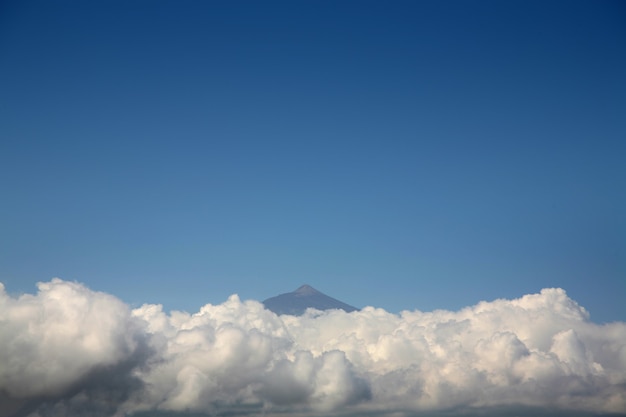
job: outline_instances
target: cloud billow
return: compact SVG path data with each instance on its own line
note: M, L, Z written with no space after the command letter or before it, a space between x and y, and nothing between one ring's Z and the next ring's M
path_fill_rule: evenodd
M168 416L180 413L279 415L413 414L426 412L464 415L514 409L559 413L626 414L626 323L594 324L584 310L559 289L548 289L516 299L485 302L457 311L406 311L397 315L370 306L356 312L310 310L302 316L277 316L255 301L241 301L235 294L222 304L205 306L195 313L165 312L160 305L144 305L133 310L112 295L93 291L80 284L56 279L39 285L38 293L14 298L0 291L0 417L25 416L42 417L67 415L120 416L156 412Z
M115 412L118 402L127 399L134 390L141 389L142 382L133 376L133 372L151 354L143 324L132 317L130 309L118 299L108 294L92 291L79 284L54 279L50 282L38 284L39 291L37 295L23 295L16 299L8 296L0 283L0 416L15 415L25 415L34 410L46 410L45 415L73 415L70 411L95 408Z

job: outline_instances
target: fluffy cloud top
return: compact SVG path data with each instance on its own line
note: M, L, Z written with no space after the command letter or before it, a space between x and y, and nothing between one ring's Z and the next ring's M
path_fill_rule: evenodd
M499 410L509 407L526 407L534 410L626 414L626 323L599 325L589 321L587 312L559 289L549 289L514 300L483 302L459 311L407 311L397 315L370 307L353 313L308 311L304 316L276 316L256 301L241 301L235 294L221 305L206 305L196 313L164 312L160 305L146 305L133 310L111 295L90 290L81 284L56 279L39 285L38 294L9 297L0 286L0 416L121 416L159 411L164 414L181 412L280 415L396 414L409 415L426 411L465 414L478 410Z

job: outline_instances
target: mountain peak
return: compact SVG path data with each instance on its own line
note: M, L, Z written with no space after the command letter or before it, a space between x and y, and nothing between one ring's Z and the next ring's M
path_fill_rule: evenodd
M319 310L340 309L349 312L357 310L357 308L349 305L326 295L315 289L309 285L305 284L294 291L289 293L285 293L265 300L263 303L266 308L277 314L301 315L305 312L307 308L314 308Z
M309 285L308 284L304 284L294 291L293 293L297 295L310 295L319 294L321 293Z

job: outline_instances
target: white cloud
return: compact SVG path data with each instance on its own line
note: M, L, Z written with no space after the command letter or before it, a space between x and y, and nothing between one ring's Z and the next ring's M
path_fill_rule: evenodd
M587 312L559 289L549 289L517 299L483 302L459 311L405 312L398 315L370 307L354 313L309 311L302 317L277 316L255 301L243 302L233 295L221 305L206 305L196 313L164 312L159 305L145 305L132 311L115 297L87 289L83 285L57 280L40 284L38 294L13 298L0 293L0 416L112 415L121 416L139 411L160 410L164 413L187 411L207 413L235 410L239 413L335 415L339 413L410 414L427 411L468 413L472 410L500 410L523 406L531 410L626 414L626 323L599 325L589 321Z
M79 284L54 279L50 282L38 284L38 295L24 295L17 298L9 297L0 283L0 400L0 415L7 415L35 408L47 399L67 399L68 395L81 393L86 401L90 401L89 395L98 393L107 388L111 397L118 395L115 391L122 387L129 390L118 394L125 397L134 385L128 372L147 350L144 341L143 323L132 318L130 308L111 295L92 291ZM111 389L106 385L113 379L118 386ZM81 400L75 397L74 402Z

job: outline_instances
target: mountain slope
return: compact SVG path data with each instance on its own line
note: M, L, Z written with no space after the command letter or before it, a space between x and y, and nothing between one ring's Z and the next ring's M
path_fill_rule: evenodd
M349 312L358 310L357 308L349 305L326 295L308 285L303 285L293 292L281 294L277 296L266 299L263 303L266 308L277 314L281 314L300 315L304 313L307 308L314 308L319 310L340 309Z

